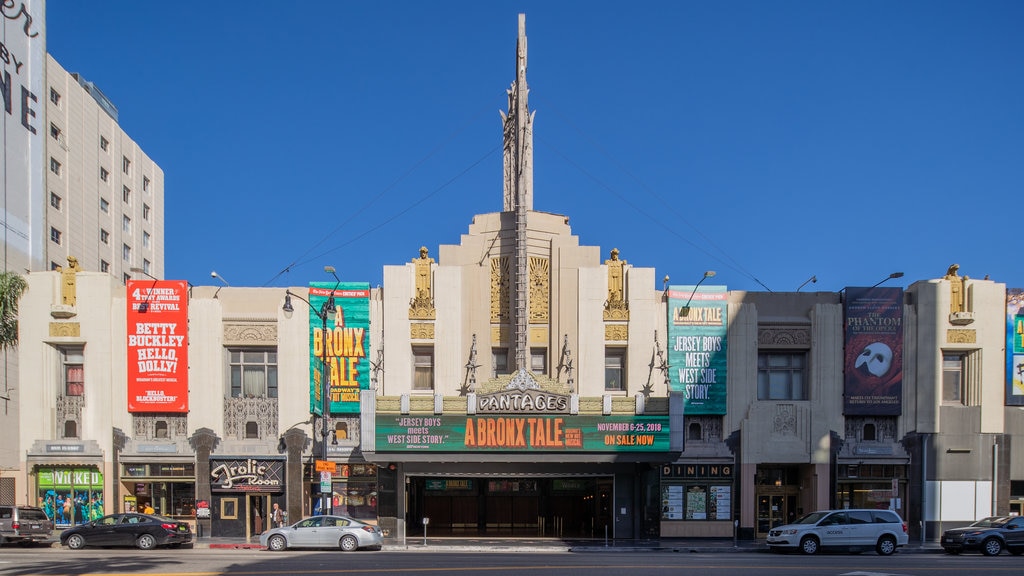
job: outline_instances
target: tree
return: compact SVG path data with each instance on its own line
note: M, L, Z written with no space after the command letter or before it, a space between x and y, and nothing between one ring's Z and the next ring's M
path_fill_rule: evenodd
M23 276L14 272L6 271L0 274L0 349L5 350L10 347L16 346L18 342L18 305L21 297L27 287L27 283Z

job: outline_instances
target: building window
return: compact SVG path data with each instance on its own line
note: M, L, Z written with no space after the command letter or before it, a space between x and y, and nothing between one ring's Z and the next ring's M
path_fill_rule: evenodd
M150 183L151 182L149 178L144 176L143 179L143 191L149 193Z
M788 352L784 353L770 352L760 352L758 356L758 400L807 400L806 371L806 352Z
M100 271L104 273L109 273L110 267L110 263L104 260L101 260L100 265Z
M259 439L259 427L257 422L253 421L247 421L245 425L245 439Z
M51 226L50 233L50 237L51 241L60 246L62 238L62 234L61 231Z
M131 230L131 220L129 216L123 215L122 220L122 229L126 234L130 234Z
M59 107L60 105L61 97L60 93L55 90L55 89L51 87L49 93L49 97L51 102L55 105Z
M128 273L123 273L122 282L125 286L131 279L131 275Z
M508 352L508 348L494 348L492 351L492 377L496 378L496 377L509 374Z
M50 205L57 210L61 210L62 202L62 198L57 194L51 191L50 198Z
M128 244L123 244L122 251L122 257L124 261L130 262L131 258L131 248Z
M61 138L61 129L54 124L52 122L50 125L50 131L51 137L59 142Z
M101 136L100 139L100 146L101 150L106 151L108 151L109 146L109 142L105 137Z
M109 171L103 167L100 167L100 177L103 182L108 182L109 176Z
M123 157L123 170L124 174L126 174L130 175L131 163L131 162L127 157Z
M63 380L64 394L67 396L82 396L84 393L84 355L83 348L79 347L61 349L61 360L63 368Z
M979 358L980 351L957 351L953 352L943 351L942 398L944 404L959 404L967 406L977 406L981 404L981 381L977 368L980 364Z
M335 425L334 436L335 440L348 440L348 422L337 422Z
M144 258L143 263L143 272L148 275L151 274L150 267L151 269L151 264L149 260Z
M867 423L863 426L862 433L862 441L876 441L877 437L877 434L875 425L871 423Z
M100 207L101 211L105 213L109 213L109 203L106 199L102 198L100 198Z
M702 428L699 422L691 422L688 427L687 439L693 441L701 441L703 437L702 436Z
M56 158L50 157L50 171L59 176L61 173L62 166L60 162L55 159Z
M149 221L150 217L150 208L147 204L143 204L143 216L144 220Z
M126 203L130 203L131 197L131 191L129 187L127 186L123 186L123 202Z
M64 422L63 438L78 438L78 427L76 422L72 420L68 420Z
M530 351L531 372L535 374L546 374L547 370L547 350L540 348L532 348Z
M150 234L144 230L143 235L143 247L146 248L150 248Z
M426 347L415 347L413 350L414 368L412 390L426 391L433 390L434 386L433 381L434 372L433 367L433 349Z
M109 232L101 228L100 233L100 238L101 242L105 244L109 244Z
M168 423L164 420L159 420L155 422L154 433L155 438L160 439L167 439L169 436Z
M626 391L625 372L625 356L626 352L624 348L606 348L605 353L605 391Z
M55 262L51 261L50 264L50 270L52 271L56 271L61 269L61 266Z
M231 397L262 398L278 398L277 349L235 348L228 349L231 390Z

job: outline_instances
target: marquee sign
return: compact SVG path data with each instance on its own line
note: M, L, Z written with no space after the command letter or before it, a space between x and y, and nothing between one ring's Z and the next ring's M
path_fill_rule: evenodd
M249 459L225 459L219 460L211 459L210 466L211 488L212 492L253 492L257 491L268 492L281 492L284 488L284 462L280 460Z

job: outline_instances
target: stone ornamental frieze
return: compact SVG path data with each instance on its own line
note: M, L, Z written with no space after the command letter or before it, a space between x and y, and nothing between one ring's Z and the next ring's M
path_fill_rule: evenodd
M773 326L773 327L761 327L758 332L758 344L762 346L773 346L784 347L789 346L810 347L811 343L811 330L809 326Z
M509 258L505 257L491 258L491 323L508 323L510 318L509 311L510 280L509 271Z
M534 323L545 323L549 321L550 268L550 262L547 258L530 257L529 264L529 322Z
M273 323L226 323L223 328L224 342L227 345L255 345L255 344L271 346L277 344L277 326Z

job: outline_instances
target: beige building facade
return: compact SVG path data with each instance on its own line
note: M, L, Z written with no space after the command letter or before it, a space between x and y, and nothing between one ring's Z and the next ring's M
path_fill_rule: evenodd
M954 265L941 277L913 282L906 290L850 287L840 292L778 293L731 291L704 281L673 287L617 250L580 245L565 216L533 210L532 114L527 105L525 20L521 17L516 71L504 120L505 160L503 211L475 216L457 245L409 248L409 261L384 266L384 287L366 290L366 332L345 378L361 377L357 411L311 417L326 347L317 352L316 330L330 307L313 298L313 288L188 287L180 296L187 306L187 409L174 412L129 411L131 365L140 359L129 355L130 297L121 279L92 270L32 271L21 309L23 377L34 383L22 391L22 405L41 408L21 413L16 478L18 501L46 506L64 526L91 516L149 504L161 513L194 521L201 536L256 537L275 502L296 519L319 511L326 493L333 511L380 524L392 540L435 535L640 539L681 537L762 538L771 528L812 510L847 507L892 508L905 517L912 538L936 540L941 530L992 514L1021 513L1024 502L1024 410L1007 382L1007 347L1013 323L1005 284L962 276Z

